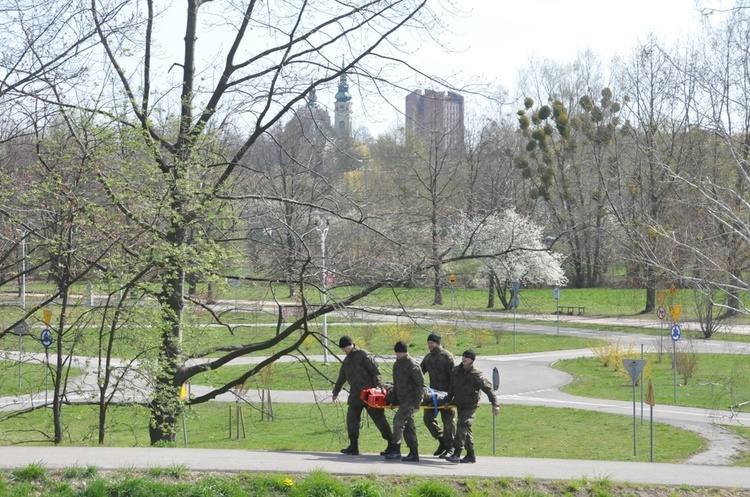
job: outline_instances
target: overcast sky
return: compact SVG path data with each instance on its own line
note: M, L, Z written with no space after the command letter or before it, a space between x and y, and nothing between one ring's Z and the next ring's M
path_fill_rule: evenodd
M552 59L559 62L570 61L587 48L598 54L605 63L617 54L626 56L641 42L645 42L652 33L663 43L677 43L698 31L700 19L699 8L703 6L718 6L735 3L731 0L699 0L697 6L695 0L629 0L622 2L602 0L461 0L457 2L468 13L465 17L449 21L454 34L443 40L455 53L447 53L425 43L416 62L427 74L447 77L453 72L502 86L510 91L514 88L518 72L531 57ZM374 120L356 106L362 103L354 101L355 125L366 125L375 136L393 126L399 118L396 112ZM429 85L435 89L440 89L433 84L415 80L416 87ZM398 96L393 95L394 105L398 105Z

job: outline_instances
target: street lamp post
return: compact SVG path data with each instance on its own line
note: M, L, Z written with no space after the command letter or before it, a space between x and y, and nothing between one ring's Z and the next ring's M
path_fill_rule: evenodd
M21 284L19 290L21 300L21 304L22 310L26 311L26 273L27 267L26 244L26 238L28 234L28 230L24 230L22 233L21 247L22 253L21 276Z
M329 228L329 221L327 218L324 225L316 227L320 235L321 247L322 269L321 273L322 289L322 304L324 307L327 303L327 275L326 252L326 239ZM323 352L324 360L324 364L328 365L328 346L327 323L327 313L323 313L323 324L324 346Z

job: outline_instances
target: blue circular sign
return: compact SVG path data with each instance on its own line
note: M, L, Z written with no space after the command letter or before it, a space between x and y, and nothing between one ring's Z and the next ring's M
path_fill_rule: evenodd
M50 329L44 329L41 333L41 342L45 348L48 348L52 343L52 333Z
M680 324L676 323L672 325L671 332L671 336L672 340L676 342L680 339L681 335L681 329Z

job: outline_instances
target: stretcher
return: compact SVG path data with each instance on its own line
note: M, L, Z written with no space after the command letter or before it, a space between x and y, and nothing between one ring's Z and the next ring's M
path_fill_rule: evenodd
M387 385L361 390L360 398L367 406L375 408L397 408L398 404L394 404L395 399L392 387ZM445 400L447 392L433 389L425 386L422 403L419 409L432 409L436 411L439 409L447 409L455 407L454 405L446 405Z

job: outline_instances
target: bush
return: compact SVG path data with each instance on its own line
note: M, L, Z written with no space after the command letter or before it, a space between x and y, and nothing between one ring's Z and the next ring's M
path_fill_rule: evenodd
M409 495L411 497L452 497L458 495L457 491L447 484L440 481L426 481L419 484L410 490Z
M332 475L323 472L319 470L315 470L299 483L289 487L290 491L289 494L293 496L306 497L326 497L349 496L350 494L348 487Z
M676 372L682 377L683 385L687 385L689 380L694 376L698 369L698 358L696 353L691 347L687 347L678 352L677 352L674 359L676 362Z

